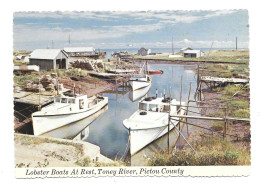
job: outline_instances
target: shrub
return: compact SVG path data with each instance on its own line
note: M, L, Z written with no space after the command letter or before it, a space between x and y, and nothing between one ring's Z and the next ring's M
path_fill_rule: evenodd
M228 85L224 88L223 93L223 94L231 96L230 95L232 96L233 95L238 91L238 87L234 85Z

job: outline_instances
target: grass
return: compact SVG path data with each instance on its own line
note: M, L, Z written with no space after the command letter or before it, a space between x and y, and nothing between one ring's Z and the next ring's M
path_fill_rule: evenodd
M218 61L222 62L226 62L226 63L230 62L245 63L245 64L249 62L249 50L213 50L209 52L205 52L205 54L203 57L197 58L183 58L185 57L177 58L168 58L168 56L167 54L161 55L160 54L156 55L151 55L143 56L135 55L129 56L139 59L149 59L175 61L193 61L197 62L201 61L214 62Z
M15 142L18 142L22 144L23 145L42 144L40 143L53 143L57 144L70 145L74 147L78 150L80 154L83 154L83 148L81 144L69 142L67 141L61 141L49 138L44 138L34 137L33 135L33 137L26 135L15 135Z
M38 80L38 76L33 74L25 74L27 75L15 76L14 76L13 80L15 85L16 84L20 86L23 86L26 82L27 81L31 81L36 82Z
M223 130L224 126L222 121L212 121L211 124L211 128L214 130L219 131Z
M223 94L229 96L233 96L239 89L239 87L238 86L229 84L229 85L226 86L223 91Z
M125 164L123 162L114 160L114 162L112 163L107 163L95 162L97 161L93 162L91 161L89 157L86 157L86 158L76 161L76 164L82 167L112 167L121 166L125 166Z
M231 142L217 138L211 137L203 137L199 140L193 142L192 145L196 152L195 153L189 149L180 150L173 154L174 155L169 155L161 152L159 153L155 153L152 158L148 159L148 166L196 166L219 165L250 165L250 152L246 150L238 150Z
M250 118L250 110L248 109L239 109L234 112L234 117L245 118Z

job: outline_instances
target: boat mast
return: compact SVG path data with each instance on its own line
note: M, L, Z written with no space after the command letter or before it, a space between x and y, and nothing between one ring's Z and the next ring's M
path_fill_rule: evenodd
M168 154L170 154L170 126L171 116L170 118L171 110L171 86L169 89L169 99L170 97L169 102L169 108L168 123L168 137L167 141L168 149Z

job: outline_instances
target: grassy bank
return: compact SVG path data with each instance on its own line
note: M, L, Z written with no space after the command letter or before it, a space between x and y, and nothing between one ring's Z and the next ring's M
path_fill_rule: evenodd
M213 137L202 137L199 141L194 141L191 143L196 152L194 152L190 149L185 149L175 152L171 155L167 155L164 153L155 153L152 158L148 161L148 166L195 166L218 165L250 165L250 155L248 151L244 150L239 150L229 141Z

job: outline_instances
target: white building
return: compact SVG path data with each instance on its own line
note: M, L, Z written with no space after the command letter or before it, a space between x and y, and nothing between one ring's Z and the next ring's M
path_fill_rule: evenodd
M151 53L151 49L146 49L143 47L138 50L138 55L145 56L150 54Z
M187 50L182 53L184 53L184 57L187 58L196 58L204 56L204 52L200 50Z
M68 55L69 56L73 57L77 57L92 56L96 54L95 52L95 48L91 47L65 47L64 50Z

